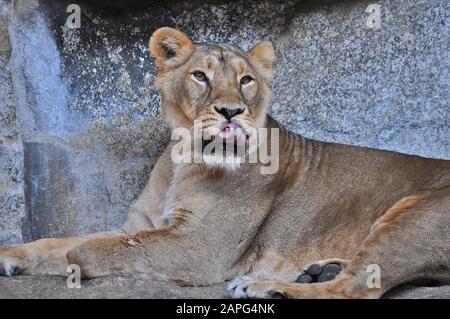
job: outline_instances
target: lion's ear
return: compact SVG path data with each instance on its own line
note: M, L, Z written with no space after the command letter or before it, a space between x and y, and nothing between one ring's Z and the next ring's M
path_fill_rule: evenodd
M272 69L273 63L275 60L275 55L273 46L271 42L266 41L262 41L255 45L248 53L248 54L262 64L265 69L269 71L273 70Z
M191 40L182 32L172 28L167 27L163 27L156 30L152 35L149 42L149 47L151 55L155 58L155 63L159 72L164 72L180 65L188 59L195 50L195 47Z

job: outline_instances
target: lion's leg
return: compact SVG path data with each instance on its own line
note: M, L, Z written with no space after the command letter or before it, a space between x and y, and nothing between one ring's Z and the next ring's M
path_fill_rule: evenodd
M163 202L166 191L170 182L170 149L168 148L161 156L152 172L149 182L146 186L137 200L129 209L127 218L123 226L119 230L90 234L76 237L62 238L51 238L38 240L30 243L12 246L0 246L0 275L6 276L10 276L18 274L54 274L65 275L68 263L66 255L68 251L81 244L91 239L102 238L106 240L111 237L134 233L142 230L154 228L161 210L160 204Z
M69 251L67 255L69 262L80 266L83 278L92 278L111 275L127 275L141 273L156 279L170 280L197 285L208 284L221 281L235 273L233 262L233 252L224 252L223 248L212 240L205 240L205 233L195 224L190 224L189 220L194 223L198 220L189 217L193 213L183 210L172 213L171 221L168 227L159 229L147 230L133 234L105 239L93 239Z
M130 210L130 215L125 224L121 229L105 232L96 233L73 237L61 238L47 238L34 241L29 243L10 246L0 246L0 276L12 276L21 274L26 275L48 274L57 275L65 275L68 264L68 261L66 256L67 252L89 240L97 238L109 238L135 232L144 229L151 229L153 226L146 215L140 211L138 207L133 206ZM136 204L139 204L139 199Z
M234 297L239 297L266 298L281 296L292 298L378 298L388 290L402 283L419 278L450 276L450 233L447 229L450 225L450 187L430 194L406 197L397 203L384 214L373 226L369 235L359 248L345 269L333 280L320 283L305 284L270 280L260 281L251 279L238 285L233 291ZM380 288L376 287L376 273L378 266L380 271Z
M134 205L130 210L130 214L125 224L122 228L112 231L96 233L73 237L61 238L48 238L37 240L33 242L11 246L0 246L0 276L12 276L21 274L26 275L48 274L57 275L65 275L68 264L66 255L68 251L85 242L92 239L102 238L107 239L113 237L136 232L140 230L154 228L148 217ZM136 204L140 203L139 199Z
M69 250L85 242L90 239L113 236L120 234L119 230L118 231L105 232L76 237L58 238L50 238L42 239L29 243L10 246L0 246L0 276L10 276L22 274L25 275L48 274L59 275L65 275L68 264L66 255Z
M142 196L130 209L130 213L125 224L121 229L105 232L96 233L73 237L61 238L48 238L37 240L33 242L11 246L0 246L0 276L10 276L22 274L27 275L46 274L61 275L65 275L68 263L66 255L68 251L79 245L89 240L97 238L109 238L129 233L133 233L143 229L151 229L153 226L145 211L139 207L143 205L140 203L146 199Z

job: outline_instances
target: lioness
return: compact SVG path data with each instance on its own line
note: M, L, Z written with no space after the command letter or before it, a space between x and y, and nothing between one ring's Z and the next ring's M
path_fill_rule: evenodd
M232 161L220 165L206 160L200 163L173 163L171 153L174 143L169 145L158 161L142 194L130 209L127 221L121 229L104 233L61 239L44 239L21 245L0 248L0 274L9 276L20 274L65 274L68 263L80 265L84 278L124 274L145 273L159 280L171 280L193 285L206 285L230 280L228 287L233 297L344 298L377 298L394 286L413 279L430 277L445 279L450 278L450 162L423 158L364 148L313 141L288 131L266 114L270 98L269 88L275 51L269 42L261 42L248 52L227 44L217 43L194 44L184 33L171 28L159 28L150 38L150 51L155 60L158 71L156 86L162 97L162 108L170 127L193 130L194 121L203 123L204 136L214 128L216 133L209 138L224 142L247 143L256 128L279 128L279 166L275 174L261 174L261 163L237 163ZM371 281L374 274L379 276L380 282Z

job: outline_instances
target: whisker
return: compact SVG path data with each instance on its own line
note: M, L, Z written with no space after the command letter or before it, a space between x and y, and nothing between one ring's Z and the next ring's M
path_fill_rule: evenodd
M201 121L204 122L217 121L217 119L213 118L208 118Z
M245 120L241 120L241 122L247 124L251 126L253 126L253 121Z
M204 131L205 130L209 128L214 126L214 124L206 124L208 125L203 126Z

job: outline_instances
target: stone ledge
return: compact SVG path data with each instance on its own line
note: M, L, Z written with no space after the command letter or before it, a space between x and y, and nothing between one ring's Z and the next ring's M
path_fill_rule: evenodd
M82 288L78 289L69 289L66 285L66 279L62 277L52 276L20 276L11 278L0 277L0 299L21 298L68 299L98 298L115 299L133 298L146 299L167 299L171 298L196 299L208 299L229 298L224 284L218 284L210 286L200 287L183 287L171 282L164 282L141 278L115 277L109 277L99 278L82 282ZM394 289L383 297L390 299L450 299L450 286L430 287L421 287L409 285L405 285Z
M96 298L119 299L130 298L148 299L191 298L227 298L227 293L224 285L220 284L206 287L182 287L170 282L164 282L138 278L116 277L108 277L82 281L80 289L70 289L66 287L66 278L55 276L19 276L11 278L0 277L0 299L18 298L71 299Z

